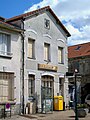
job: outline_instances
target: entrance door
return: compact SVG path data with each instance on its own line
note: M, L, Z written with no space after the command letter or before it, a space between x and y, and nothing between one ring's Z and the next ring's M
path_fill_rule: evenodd
M53 111L53 95L54 87L53 83L54 79L52 76L42 76L42 80L41 83L42 81L41 92L41 102L42 108L42 112L45 113Z

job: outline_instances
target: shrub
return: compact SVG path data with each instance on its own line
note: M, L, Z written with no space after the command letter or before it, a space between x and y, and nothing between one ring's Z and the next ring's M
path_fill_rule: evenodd
M77 108L88 108L87 104L79 104L78 103Z

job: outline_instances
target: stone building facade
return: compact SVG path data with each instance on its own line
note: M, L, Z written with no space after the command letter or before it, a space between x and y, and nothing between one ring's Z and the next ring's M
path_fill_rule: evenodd
M79 97L81 97L81 102L83 103L85 102L85 98L89 93L90 95L90 89L89 91L90 83L90 42L87 43L81 44L80 44L73 46L68 47L69 57L68 55L69 59L69 72L74 72L75 69L79 70L78 71L79 74L80 72L81 77L77 78L78 84L76 85L79 85L80 89L80 93ZM74 79L70 78L70 80L69 78L70 84L74 84Z
M21 33L24 31L19 28L17 28L14 26L4 22L5 20L4 18L0 17L0 105L4 103L11 102L15 102L16 104L15 109L16 107L16 111L13 112L17 113L15 112L19 113L20 107L20 98L21 84L20 86L21 82L20 76L21 72L21 70L22 66L20 61L22 60L22 56L21 49L22 51ZM1 112L1 108L0 110Z
M21 82L22 86L21 93L21 98L19 95L20 101L22 103L22 109L24 106L24 110L27 106L27 103L31 101L35 102L38 109L42 109L42 112L46 105L45 103L48 101L49 98L49 102L53 101L53 97L58 95L62 95L64 99L65 105L66 106L68 106L68 80L65 75L68 70L68 64L67 39L70 35L70 34L63 25L48 5L47 7L41 8L34 11L17 16L6 20L7 23L10 23L24 29L26 31L23 33L24 43L23 48L24 52L23 57L24 55L23 62L24 62L23 67L23 74L21 79L25 81ZM19 91L18 90L17 95Z

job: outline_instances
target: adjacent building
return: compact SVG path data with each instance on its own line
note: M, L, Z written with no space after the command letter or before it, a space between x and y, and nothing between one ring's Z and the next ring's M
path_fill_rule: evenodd
M78 84L77 84L79 92L78 90L79 94L80 92L79 98L81 98L81 102L83 103L85 102L85 98L87 94L90 94L90 88L89 90L90 84L90 42L82 44L80 44L72 46L70 46L68 47L68 51L69 67L69 72L74 72L76 68L79 74L80 72L81 77L77 78L77 80ZM71 78L69 80L70 87L69 85L70 91L72 94L73 96L74 80L75 79Z
M13 101L17 103L16 108L17 113L18 111L17 110L20 109L20 100L21 84L21 75L20 77L22 66L21 62L22 60L22 52L21 54L22 48L22 44L21 39L22 41L22 37L21 33L24 31L22 30L21 29L7 23L5 23L5 19L1 17L0 18L0 104L2 104L4 102Z
M63 25L49 6L42 8L41 8L34 11L23 14L6 20L6 24L11 24L15 26L25 30L25 32L23 32L23 38L24 42L25 43L21 42L20 34L12 31L11 32L10 34L12 42L10 43L11 47L9 52L14 54L8 59L0 58L0 60L4 64L0 65L1 71L6 71L11 72L15 75L13 77L15 80L15 84L14 88L16 92L16 94L14 94L14 98L17 98L16 102L20 104L22 103L22 109L26 108L28 102L32 100L32 101L36 103L36 107L38 110L41 109L43 113L43 111L46 106L46 103L49 99L49 102L53 101L53 97L58 95L62 95L64 99L65 105L67 108L69 101L68 103L69 98L68 93L68 80L65 75L68 70L68 54L67 43L67 39L70 35L70 34ZM21 95L20 93L21 90Z

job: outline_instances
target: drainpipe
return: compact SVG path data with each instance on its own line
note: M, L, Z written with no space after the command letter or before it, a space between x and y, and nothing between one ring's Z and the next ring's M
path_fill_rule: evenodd
M24 103L24 31L21 33L22 39L22 98L21 96L22 101L21 99L22 103L21 102L22 106L21 104L22 107L22 111L21 111L23 115L25 112L24 106L25 108ZM24 30L24 20L23 19L21 20L22 24L22 29Z

